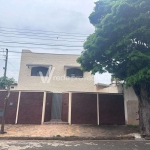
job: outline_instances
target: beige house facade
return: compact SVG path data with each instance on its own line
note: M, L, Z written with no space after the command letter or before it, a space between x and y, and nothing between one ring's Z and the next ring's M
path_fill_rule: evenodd
M74 123L97 123L98 125L103 124L120 124L139 125L138 117L139 119L138 110L138 100L132 88L127 89L121 85L112 84L108 85L100 82L95 83L94 76L89 72L82 72L80 66L76 60L81 55L60 54L56 54L34 53L29 50L23 50L22 53L20 65L20 70L18 82L18 85L13 85L12 91L15 92L15 91L20 93L19 98L27 100L31 100L39 98L37 95L44 92L43 101L42 123L45 115L47 121L55 119L60 119L71 124L71 120ZM83 114L77 114L78 109L82 105L80 112L84 111ZM87 110L88 106L91 112L85 116L84 115ZM94 118L91 117L91 113L93 113ZM49 112L52 112L50 117ZM75 116L80 116L80 119ZM103 79L99 80L103 82ZM24 102L22 99L22 103Z
M41 90L54 92L57 93L69 91L90 92L97 92L112 93L116 93L120 92L117 86L109 86L98 84L99 85L94 85L94 76L89 72L85 72L81 73L80 70L80 65L76 62L77 58L81 55L65 54L50 54L38 53L34 53L29 50L22 50L22 53L20 67L20 71L19 75L18 84L14 89L15 90L33 90L37 91ZM78 75L82 75L80 76L76 76L76 72ZM44 72L41 71L43 70Z

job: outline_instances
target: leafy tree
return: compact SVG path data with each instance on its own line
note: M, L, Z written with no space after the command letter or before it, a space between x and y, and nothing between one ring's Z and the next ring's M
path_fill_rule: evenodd
M150 135L150 0L100 0L94 4L96 5L92 13L89 18L91 23L95 26L95 32L89 36L84 44L84 50L81 56L77 60L81 65L84 71L92 71L93 74L97 72L102 73L107 72L111 73L114 77L119 79L125 81L127 87L133 87L134 90L139 100L139 105L140 109L139 113L140 117L140 125L141 133L145 135Z
M0 89L4 89L13 84L16 83L14 79L12 78L4 77L0 77Z
M7 89L8 93L4 101L4 106L2 119L1 128L1 132L0 133L2 134L6 133L4 132L5 118L7 105L10 94L10 85L14 84L15 83L16 83L14 79L12 78L4 77L0 77L0 89Z

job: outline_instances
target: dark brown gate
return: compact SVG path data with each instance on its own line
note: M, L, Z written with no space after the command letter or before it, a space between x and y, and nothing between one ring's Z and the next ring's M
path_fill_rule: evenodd
M124 100L123 95L119 95L109 94L110 95L103 94L99 94L99 115L100 125L125 125L125 121L124 106Z
M71 112L72 110L71 115L71 123L74 124L95 124L96 126L97 122L97 98L96 94L79 93L73 93L72 96L72 105Z

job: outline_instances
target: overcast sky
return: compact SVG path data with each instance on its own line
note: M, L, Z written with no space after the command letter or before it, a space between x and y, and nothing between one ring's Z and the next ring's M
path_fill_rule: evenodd
M95 0L0 0L1 5L0 6L0 45L1 51L7 48L11 51L20 51L23 49L29 49L34 52L57 53L65 53L80 54L83 49L83 44L86 39L88 35L94 32L94 27L90 23L88 18L92 11L95 5L94 4ZM18 80L19 69L20 65L20 54L9 52L8 70L7 73L8 77L13 77ZM68 48L62 46L54 47L44 45L40 46L28 44L8 43L6 42L22 42L35 43L50 44L54 44L69 45L74 47ZM3 70L4 64L3 55L6 53L0 52L0 76L2 76L4 71ZM52 32L66 32L64 33L58 33L52 34ZM74 33L68 36L66 33ZM45 33L49 35L44 36ZM35 39L39 37L41 39ZM53 41L57 39L59 41ZM37 31L30 31L35 30ZM30 47L32 48L25 48Z

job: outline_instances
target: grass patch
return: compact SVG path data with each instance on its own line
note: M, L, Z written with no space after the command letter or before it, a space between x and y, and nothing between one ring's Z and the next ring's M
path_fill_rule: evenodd
M129 127L135 129L139 128L139 126L137 125L126 125Z

